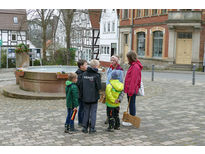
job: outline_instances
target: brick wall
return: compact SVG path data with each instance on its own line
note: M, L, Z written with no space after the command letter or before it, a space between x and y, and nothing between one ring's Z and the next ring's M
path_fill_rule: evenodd
M166 22L164 21L168 20L168 15L162 15L158 16L153 16L149 17L137 18L134 19L134 24L139 24L137 25L142 24L153 23Z
M167 25L157 25L153 26L148 26L136 27L132 30L134 31L134 30L139 28L143 28L147 29L147 31L148 39L145 41L149 41L147 43L147 51L144 52L147 52L147 56L148 56L152 55L152 51L148 51L151 49L149 49L150 43L150 29L152 29L154 27L161 27L165 28L165 43L164 41L165 45L164 56L167 57L168 57L168 49L169 35L168 29ZM134 49L134 44L136 43L133 43L132 49ZM135 36L133 32L133 34L133 39Z

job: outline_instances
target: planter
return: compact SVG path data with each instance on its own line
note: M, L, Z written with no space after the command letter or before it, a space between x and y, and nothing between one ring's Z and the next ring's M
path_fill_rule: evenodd
M68 74L57 74L57 79L68 79Z
M24 76L24 72L22 71L15 71L15 75L18 76Z
M29 58L29 54L25 52L21 53L16 53L16 68L25 67L29 67L29 61L30 63Z

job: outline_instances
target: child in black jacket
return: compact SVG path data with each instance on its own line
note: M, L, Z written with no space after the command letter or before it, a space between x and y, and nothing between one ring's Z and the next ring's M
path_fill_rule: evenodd
M82 75L87 69L87 61L85 60L79 60L77 63L79 69L76 71L76 73L78 76L77 87L78 85L79 91L80 92L81 92L80 87L81 82L82 84ZM84 113L84 102L83 102L81 97L79 97L78 103L79 102L78 118L78 125L81 126L82 126L83 119ZM79 95L81 96L81 94Z
M84 72L82 76L82 84L79 85L81 86L80 88L81 92L80 92L82 100L84 103L84 111L83 126L83 130L81 130L85 133L88 133L88 128L89 122L90 120L90 125L89 134L94 133L96 132L95 127L96 122L97 104L99 97L99 91L101 88L101 77L99 73L98 74L99 61L94 59L95 60L91 60L90 65L91 66L86 69L88 70Z

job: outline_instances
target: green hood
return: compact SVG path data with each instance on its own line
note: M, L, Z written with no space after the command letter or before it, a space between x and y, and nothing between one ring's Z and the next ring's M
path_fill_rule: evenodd
M124 88L123 82L122 84L119 80L110 80L110 82L114 89L121 92Z
M67 80L66 82L66 86L70 85L71 84L73 83L71 81Z

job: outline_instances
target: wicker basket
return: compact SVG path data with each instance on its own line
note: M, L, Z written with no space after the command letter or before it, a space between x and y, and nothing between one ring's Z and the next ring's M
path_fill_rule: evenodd
M130 96L128 105L127 110L127 111L123 113L123 118L121 119L125 122L129 122L134 126L137 128L141 127L140 126L140 123L141 119L139 117L130 115L128 112L129 107L131 98Z
M137 128L141 127L140 126L140 123L141 119L139 117L130 115L128 112L124 112L123 115L123 119L121 119L125 122L129 122L134 126Z

